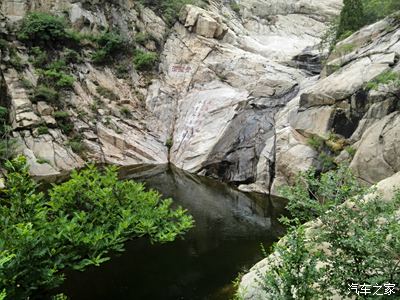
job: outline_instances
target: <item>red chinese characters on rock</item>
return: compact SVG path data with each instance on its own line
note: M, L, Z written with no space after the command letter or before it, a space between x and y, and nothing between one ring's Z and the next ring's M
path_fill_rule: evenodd
M172 65L171 70L174 73L188 73L193 69L188 65L181 65L175 64L177 65Z

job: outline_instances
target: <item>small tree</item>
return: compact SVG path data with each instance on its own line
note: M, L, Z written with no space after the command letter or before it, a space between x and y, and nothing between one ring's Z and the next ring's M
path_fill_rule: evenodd
M365 18L364 13L363 4L361 0L344 0L344 5L340 15L340 20L338 29L336 39L339 40L345 37L361 28L365 23Z

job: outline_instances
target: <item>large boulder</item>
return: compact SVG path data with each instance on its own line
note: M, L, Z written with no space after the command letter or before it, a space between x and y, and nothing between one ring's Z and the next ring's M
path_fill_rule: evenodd
M364 134L359 143L357 152L350 166L357 176L365 182L369 184L373 184L389 177L400 170L400 157L398 154L400 151L400 112L394 112L371 126Z

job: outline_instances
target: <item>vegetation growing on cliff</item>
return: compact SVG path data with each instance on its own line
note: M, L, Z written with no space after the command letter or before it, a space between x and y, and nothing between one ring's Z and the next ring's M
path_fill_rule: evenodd
M196 5L202 7L208 1L198 0L161 0L163 1L155 0L139 0L143 5L147 6L160 13L168 25L172 25L178 19L179 13L181 9L184 5L189 4Z
M279 257L261 277L263 289L272 299L329 299L333 294L337 293L342 296L348 295L352 284L363 284L370 287L400 282L400 265L396 263L400 249L400 223L398 217L398 213L400 205L400 191L396 193L391 201L384 201L380 196L373 196L366 202L363 198L367 191L358 184L355 178L348 169L342 167L335 171L331 171L318 178L312 171L300 174L295 186L285 188L282 194L289 199L288 209L294 219L282 218L290 226L288 233L280 243L276 244L273 251ZM318 218L318 225L311 228L301 223ZM351 202L342 203L351 198ZM385 296L373 299L385 299Z
M0 163L1 163L5 160L9 159L13 153L15 146L15 142L11 137L11 128L8 124L8 111L5 107L1 106L0 107Z
M396 0L344 0L344 4L339 18L332 20L322 38L321 45L321 49L327 47L328 47L331 52L337 42L346 38L364 26L375 22L387 16L392 14L400 9L400 1Z
M93 166L81 171L74 171L67 182L52 187L47 194L38 191L38 185L29 177L27 164L24 157L19 157L4 164L7 170L5 190L1 191L0 204L0 220L2 225L0 232L0 291L6 291L9 299L23 299L37 295L40 291L58 286L65 279L61 271L67 268L82 270L91 265L98 265L108 260L112 251L123 251L124 242L134 237L147 236L154 242L169 242L180 236L193 226L193 219L181 208L171 209L172 199L161 200L159 194L152 190L146 192L143 185L132 181L118 181L116 168L110 167L101 172Z

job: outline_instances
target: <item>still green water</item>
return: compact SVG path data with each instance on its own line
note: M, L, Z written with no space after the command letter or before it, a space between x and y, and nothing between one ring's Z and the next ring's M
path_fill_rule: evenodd
M233 293L232 282L238 273L249 268L262 257L260 243L267 248L283 234L284 228L278 223L277 218L283 212L282 201L255 194L242 193L230 186L211 179L192 175L168 166L129 168L121 172L124 178L132 178L145 182L147 187L156 189L165 197L172 197L176 203L187 209L193 216L196 223L194 228L181 240L166 244L152 244L146 239L136 239L126 244L126 252L114 257L110 261L98 267L92 267L83 272L66 272L67 280L59 290L69 296L73 300L174 300L182 299L189 300L205 299L216 300L229 300Z

